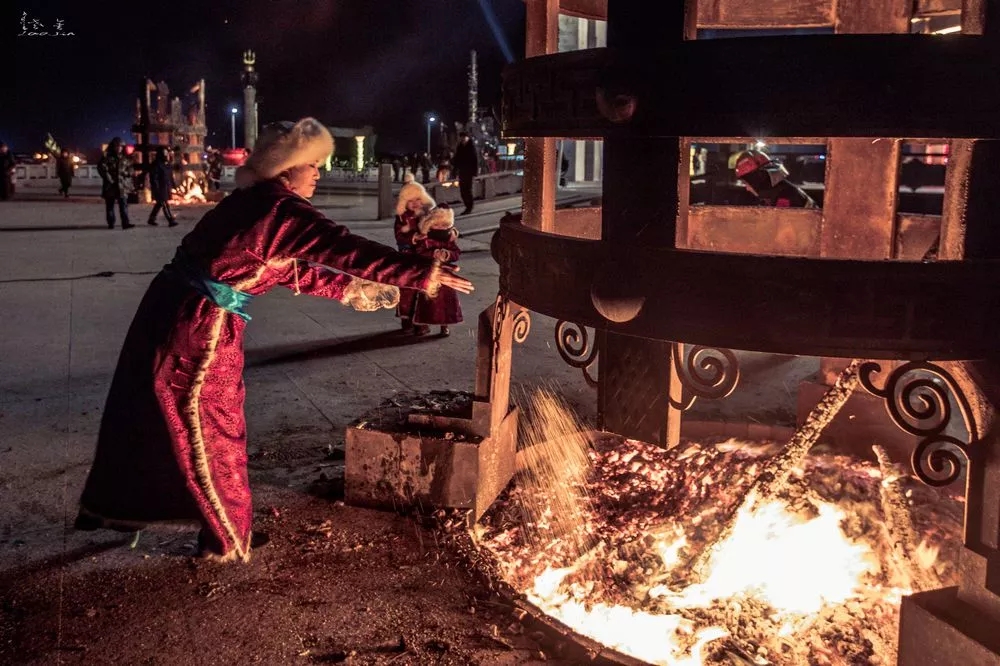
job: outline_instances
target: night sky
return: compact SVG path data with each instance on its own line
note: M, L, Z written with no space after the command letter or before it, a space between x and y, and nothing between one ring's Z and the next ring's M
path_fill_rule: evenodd
M72 1L14 0L5 7L1 41L13 45L14 95L0 105L0 136L16 153L40 151L47 131L62 145L88 153L114 135L132 140L129 130L145 78L166 82L173 94L184 96L203 76L206 81L209 144L228 147L230 134L229 108L234 104L241 108L237 123L237 142L242 145L241 53L249 48L257 53L260 124L312 115L331 126L373 125L378 136L377 152L420 150L425 140L424 112L434 111L447 121L466 120L466 72L471 48L478 51L480 71L480 107L496 106L499 100L500 73L507 59L482 7L491 10L514 58L522 57L524 46L524 5L522 0L237 0ZM20 36L22 12L52 33L59 18L66 37Z

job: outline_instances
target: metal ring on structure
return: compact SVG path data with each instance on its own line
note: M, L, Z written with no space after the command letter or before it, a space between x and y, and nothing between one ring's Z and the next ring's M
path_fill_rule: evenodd
M531 325L530 311L526 309L522 309L513 317L513 340L517 343L523 343L527 338L530 331Z
M559 320L556 325L555 334L558 352L565 362L573 367L581 369L587 384L595 388L599 382L590 375L590 368L596 363L598 352L596 341L591 342L587 328L576 323L563 320Z
M868 392L884 400L890 417L896 425L906 432L922 438L912 454L911 462L915 475L929 486L945 486L955 481L972 459L973 448L977 442L972 412L967 400L954 378L940 366L926 362L908 362L895 369L887 378L882 389L875 386L872 377L882 371L881 365L875 362L866 362L859 367L859 381ZM964 442L952 436L942 434L951 424L953 417L952 398L969 434L969 441ZM911 373L924 373L932 377L920 376L905 380Z
M733 351L727 349L703 346L692 346L686 358L682 359L683 352L680 343L671 342L672 361L683 388L681 399L668 398L674 408L684 411L690 408L699 397L713 400L727 397L733 392L738 384L740 376L739 362Z

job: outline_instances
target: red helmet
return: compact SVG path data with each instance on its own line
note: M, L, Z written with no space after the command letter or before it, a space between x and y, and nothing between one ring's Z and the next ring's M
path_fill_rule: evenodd
M737 178L741 178L767 165L772 162L771 158L766 154L758 150L746 150L739 154L736 159L734 168Z

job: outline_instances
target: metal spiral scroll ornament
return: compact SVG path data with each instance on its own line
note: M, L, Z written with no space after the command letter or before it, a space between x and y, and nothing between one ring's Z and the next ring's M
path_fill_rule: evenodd
M728 349L700 346L692 346L684 359L680 343L671 343L671 357L679 379L683 388L680 400L669 398L671 404L674 408L684 411L690 408L698 398L714 400L724 398L731 394L738 384L740 376L739 362L734 352Z
M530 312L526 309L522 309L514 316L512 324L513 326L513 340L517 343L522 343L527 339L531 326Z
M976 438L971 409L963 393L951 375L940 366L924 362L907 362L888 375L883 388L876 387L872 377L883 370L877 362L866 362L859 367L859 381L868 392L885 400L887 410L894 423L904 431L921 438L912 455L911 463L916 476L927 485L938 487L947 485L958 479L963 469L972 459ZM944 433L952 421L953 415L950 397L954 398L969 435L969 442Z
M508 301L502 295L498 294L495 302L492 334L493 334L493 370L494 374L499 374L500 370L500 364L502 336L502 325L506 317L508 309Z
M577 323L559 320L556 325L555 334L558 352L565 362L573 367L581 369L587 384L595 388L599 383L590 373L590 368L597 362L598 348L596 341L591 341L587 328Z

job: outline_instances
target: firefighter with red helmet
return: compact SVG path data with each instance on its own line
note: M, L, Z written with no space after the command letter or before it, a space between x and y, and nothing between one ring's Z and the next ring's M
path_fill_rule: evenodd
M743 182L746 188L759 199L761 205L777 207L792 207L815 208L816 204L802 189L788 181L788 172L783 165L760 150L746 150L738 155L734 164L735 176Z

